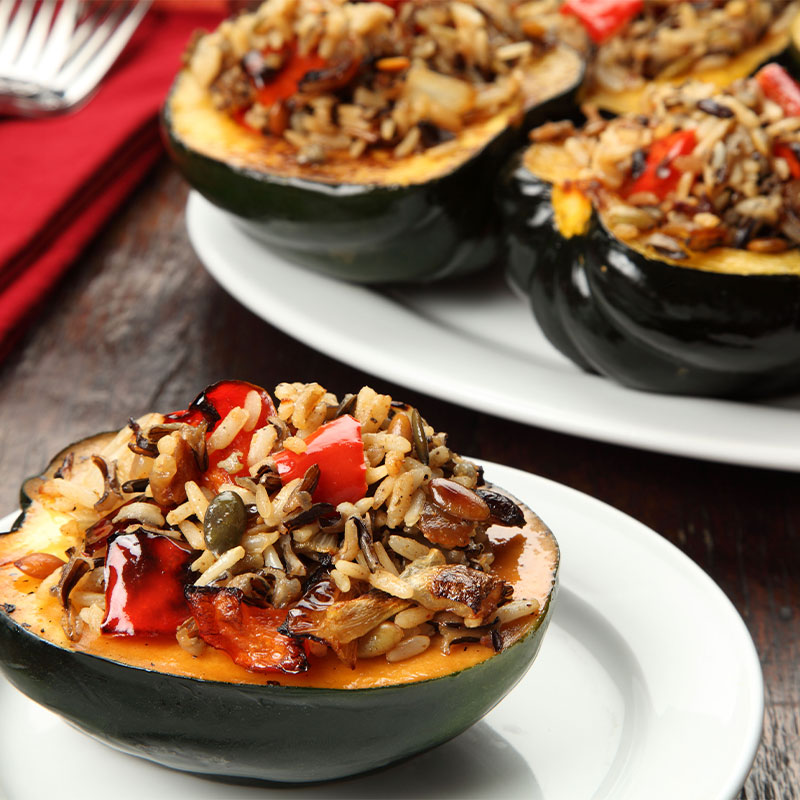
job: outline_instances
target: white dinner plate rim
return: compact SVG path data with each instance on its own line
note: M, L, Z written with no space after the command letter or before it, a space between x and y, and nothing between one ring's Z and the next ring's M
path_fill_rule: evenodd
M705 800L728 800L738 793L752 765L761 737L763 713L763 684L758 654L742 619L731 602L707 574L676 547L653 531L622 512L588 495L544 478L490 462L483 461L488 477L527 500L539 496L539 505L549 505L553 508L577 508L582 519L608 521L620 541L612 544L626 543L643 549L648 557L637 565L639 569L672 570L702 594L706 601L703 607L697 609L697 619L687 621L687 625L699 625L704 621L714 621L716 626L729 632L728 647L735 653L746 678L742 687L749 713L746 719L738 720L741 727L737 752L731 752L729 768L720 776L715 795ZM682 768L686 770L687 782L696 774L697 762L707 763L700 753L687 754ZM581 541L588 546L590 533L562 530L563 544ZM562 588L571 591L568 565L566 573L562 570ZM12 523L15 513L0 520L0 530ZM647 643L627 641L635 654ZM599 604L603 598L589 594L584 598ZM9 690L8 684L1 682L0 693ZM687 699L675 696L675 706ZM619 619L619 631L624 628L624 620ZM657 756L649 752L648 757L657 761ZM677 652L681 643L672 642Z
M499 352L489 342L465 340L436 320L426 318L398 300L360 285L348 284L287 263L237 226L233 218L192 190L187 203L187 224L190 240L206 269L227 292L258 316L311 347L348 364L448 401L517 421L575 435L665 453L768 468L800 470L800 451L785 432L797 424L797 409L790 407L794 398L770 404L652 394L627 389L605 379L570 368L560 371L524 361L518 353ZM385 316L396 330L413 325L429 337L438 337L445 350L458 351L479 358L481 366L525 370L535 391L513 380L500 388L450 372L446 360L429 369L413 357L413 349L394 344L391 337L365 337L358 321L367 299L377 307L371 312L376 320ZM252 263L267 264L293 280L247 280L246 271Z

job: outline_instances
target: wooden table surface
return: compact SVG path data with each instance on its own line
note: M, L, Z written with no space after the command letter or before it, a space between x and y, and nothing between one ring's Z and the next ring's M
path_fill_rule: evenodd
M766 704L763 740L740 798L774 800L800 799L800 475L666 456L572 437L510 422L421 395L345 365L304 346L247 311L223 291L203 269L188 241L184 223L186 187L168 164L162 162L70 272L0 370L0 509L15 509L21 477L38 471L59 448L88 434L122 426L130 415L181 408L202 387L223 377L237 377L270 387L283 380L318 381L339 395L367 383L418 405L437 427L448 431L458 450L545 476L605 501L653 528L681 549L717 582L741 613L757 646L765 678Z

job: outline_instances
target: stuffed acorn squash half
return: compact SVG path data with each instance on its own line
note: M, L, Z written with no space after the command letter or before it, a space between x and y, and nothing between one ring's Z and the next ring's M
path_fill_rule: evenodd
M581 90L581 100L617 114L639 111L647 87L651 85L677 85L689 78L712 84L721 91L736 80L750 76L763 64L783 54L789 47L792 23L800 11L800 3L795 0L757 0L703 3L667 0L564 0L559 9L568 20L575 20L584 28L588 66L586 80Z
M533 125L567 111L584 72L581 58L571 48L553 44L546 32L527 38L507 3L441 2L364 3L308 0L286 3L269 0L257 10L237 17L193 43L163 109L163 129L170 154L190 184L284 258L334 276L360 282L427 281L477 270L494 262L499 248L499 224L491 193L498 171Z
M800 88L781 67L773 64L721 94L710 85L693 83L653 89L645 115L627 115L610 121L596 118L577 131L570 123L554 123L533 131L534 141L509 183L505 201L510 236L508 273L511 284L529 299L538 322L551 342L578 365L634 388L679 394L755 397L796 389L800 378Z
M149 414L120 431L87 439L59 453L45 472L23 485L24 510L13 531L0 536L0 668L17 688L86 732L119 749L184 771L292 782L332 779L381 766L446 741L477 721L511 689L533 661L549 621L557 582L559 551L553 535L529 509L483 479L481 468L454 453L414 408L365 388L340 400L316 384L281 384L277 409L266 391L245 382L227 381L208 387L186 410L168 415Z

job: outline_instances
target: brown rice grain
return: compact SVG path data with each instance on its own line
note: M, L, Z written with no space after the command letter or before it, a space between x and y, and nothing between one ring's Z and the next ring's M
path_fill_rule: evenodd
M243 426L243 430L250 431L254 429L257 423L262 410L262 402L260 394L256 390L251 390L246 395L244 403L244 409L248 415L248 419Z
M367 567L355 562L342 560L336 561L336 569L345 575L349 578L366 582L370 582L371 573Z
M205 548L205 542L202 530L198 525L188 520L184 520L177 524L182 534L191 547L196 550L201 550Z
M403 639L404 631L392 622L383 622L359 639L357 652L358 658L371 658L383 655L396 647Z
M249 418L248 414L241 406L232 408L207 439L207 451L210 453L223 449L229 446L247 422Z
M245 548L239 545L221 554L212 565L207 568L197 579L193 584L197 586L206 586L224 574L246 555Z
M535 599L528 600L513 600L497 609L496 616L500 625L504 625L517 619L537 613L540 608L539 602Z
M352 561L356 556L359 550L358 532L355 521L352 517L347 520L345 526L343 542L337 555L337 558L346 562Z
M417 635L404 640L385 655L388 662L393 663L419 655L430 647L430 637L423 635Z
M378 559L383 568L395 576L399 576L399 571L391 559L391 558L380 541L375 541L373 544L374 549Z
M395 624L404 629L408 629L415 628L423 623L433 619L435 612L420 606L417 606L400 611L394 618Z
M198 520L203 521L208 507L209 501L198 485L193 481L187 481L184 485L188 501L191 505Z
M346 574L335 568L330 573L330 575L337 587L341 592L349 592L351 589L351 584L350 579Z
M369 574L368 579L370 584L375 588L386 593L402 599L410 599L414 595L413 588L406 581L399 577L384 569L378 569L373 573Z
M393 534L388 537L388 544L390 548L399 555L407 560L412 561L425 556L430 552L430 547L408 537Z
M261 554L264 560L264 564L265 568L271 568L283 571L284 567L279 555L276 550L274 545L268 545L262 552Z
M214 554L210 550L206 550L190 565L190 569L195 572L205 572L208 568L214 564L215 560Z
M142 523L160 528L164 526L165 520L158 506L144 502L134 502L120 508L112 520L112 524L124 520L134 520Z
M295 436L290 436L282 443L285 449L300 455L305 452L307 448L306 442L302 438Z

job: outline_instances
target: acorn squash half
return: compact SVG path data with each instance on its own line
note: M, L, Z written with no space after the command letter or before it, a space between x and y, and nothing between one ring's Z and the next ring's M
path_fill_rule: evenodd
M208 95L186 69L178 75L163 109L162 126L169 153L189 183L215 205L232 213L244 228L286 259L342 279L360 282L429 281L475 271L492 263L500 252L499 220L492 197L497 173L533 125L572 111L575 94L583 76L583 62L575 51L559 45L547 53L525 76L524 103L516 102L492 117L463 129L454 140L396 160L390 152L305 165L298 164L287 141L250 131L213 107Z
M611 234L601 215L579 191L565 191L562 183L574 174L575 165L560 144L542 142L528 149L505 185L504 205L509 237L507 275L511 285L529 301L538 324L554 346L583 369L603 375L631 388L668 393L728 397L762 397L792 390L800 386L800 250L771 254L720 247L677 261L634 241L623 241Z
M637 87L615 91L597 86L590 91L584 88L579 94L581 103L591 103L599 108L614 114L622 114L639 111L643 97L650 85L678 85L689 79L712 84L719 89L726 88L735 81L749 76L765 63L780 56L786 52L793 38L792 32L800 23L800 3L793 3L795 16L792 23L786 30L771 32L753 46L743 51L721 66L684 73L673 77L648 81Z
M41 476L26 481L22 490L24 511L11 532L0 536L0 669L19 690L92 736L120 750L174 768L192 772L290 782L320 781L355 774L391 763L451 739L481 718L516 684L533 661L550 620L559 567L559 550L553 535L528 508L524 529L490 528L503 577L539 601L539 612L502 627L504 647L500 653L476 643L453 646L449 656L432 650L395 665L362 660L354 672L333 658L319 661L304 675L259 674L238 667L222 652L210 648L197 659L179 647L173 639L98 636L90 643L70 642L60 625L60 603L47 592L37 591L39 583L13 567L13 561L29 552L48 552L62 557L71 540L58 529L63 520L37 500L43 479L52 477L68 452L78 459L96 450L107 438L102 436L82 441L60 453Z

